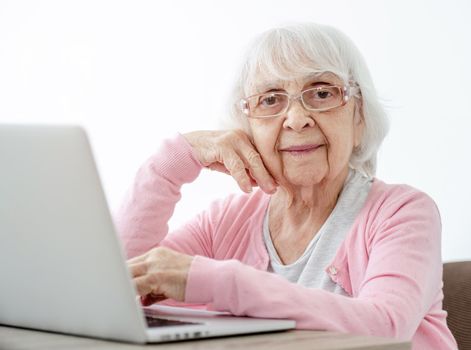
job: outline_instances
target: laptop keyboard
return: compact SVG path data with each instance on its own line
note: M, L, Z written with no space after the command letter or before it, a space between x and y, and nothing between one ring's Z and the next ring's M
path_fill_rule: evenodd
M153 327L172 326L193 325L199 324L201 323L186 322L171 320L164 319L151 316L146 316L146 320L148 327Z

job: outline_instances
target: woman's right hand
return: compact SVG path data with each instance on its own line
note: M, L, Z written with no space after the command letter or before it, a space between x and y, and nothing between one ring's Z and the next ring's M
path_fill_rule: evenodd
M272 195L276 190L276 182L265 166L260 155L246 133L241 130L228 130L226 131L196 131L188 133L182 135L192 147L199 160L205 167L231 175L237 182L239 186L243 191L248 193L252 191L252 187L258 185L265 192Z

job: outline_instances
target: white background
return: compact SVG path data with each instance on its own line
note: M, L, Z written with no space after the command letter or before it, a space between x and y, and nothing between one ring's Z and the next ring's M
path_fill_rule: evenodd
M346 32L357 44L367 60L380 95L389 110L392 127L380 153L378 177L387 182L409 184L425 191L433 197L441 210L443 226L443 256L445 260L471 259L471 170L469 152L471 148L471 115L470 111L471 77L471 5L466 1L318 1L306 0L274 1L65 1L0 1L0 122L17 123L71 123L84 125L88 130L111 209L117 208L139 165L152 154L162 139L175 133L217 127L218 118L225 113L226 99L233 82L244 47L255 34L274 26L295 21L313 21L333 25ZM206 170L197 181L183 188L183 196L170 223L173 228L204 208L214 199L239 190L231 178Z

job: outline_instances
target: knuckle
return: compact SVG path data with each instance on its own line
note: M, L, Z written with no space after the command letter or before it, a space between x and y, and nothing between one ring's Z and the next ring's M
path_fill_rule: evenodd
M247 160L251 166L251 167L255 168L256 167L260 167L262 162L262 160L260 154L254 150L251 150L247 155Z
M159 274L158 272L154 272L154 273L148 275L146 279L147 284L153 287L157 286L159 283Z
M148 264L145 260L143 263L137 266L136 270L138 271L135 271L139 274L143 275L147 273L148 269Z
M239 138L243 138L245 139L247 138L247 134L241 129L236 129L231 131Z
M216 143L221 146L226 146L231 144L234 137L234 135L231 130L227 132L225 132L218 136L217 140L216 138Z
M228 162L229 163L228 166L230 170L233 175L245 173L245 167L242 161L235 159L233 159Z
M241 141L246 141L247 137L245 133L241 130L230 130L228 131L223 133L221 136L220 140L222 144L229 145L233 147L235 147L233 146Z
M157 271L148 276L147 282L150 287L154 290L161 289L166 279L167 273L164 271Z
M162 256L160 255L165 254L167 249L163 247L158 246L158 247L153 248L151 252L152 253L151 256L155 258L155 257Z
M237 147L241 147L247 145L251 145L251 143L247 134L241 130L238 130L234 131L234 137L233 142L236 148Z

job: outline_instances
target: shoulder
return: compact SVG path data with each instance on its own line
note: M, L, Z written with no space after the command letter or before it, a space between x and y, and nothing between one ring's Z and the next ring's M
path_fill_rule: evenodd
M429 212L432 214L438 214L438 208L433 199L426 193L411 186L404 184L388 184L378 179L374 179L372 187L364 208L368 211L367 214L375 216L379 216L385 218L400 214L410 214L415 211L424 212Z
M437 206L433 199L427 194L411 186L403 184L388 184L380 180L375 179L371 188L370 193L364 206L359 218L371 234L378 234L381 232L421 232L430 234L434 232L439 235L441 231L441 221L439 211Z

